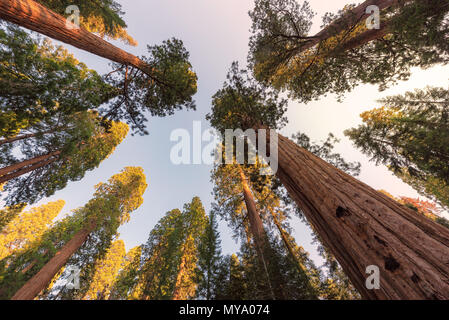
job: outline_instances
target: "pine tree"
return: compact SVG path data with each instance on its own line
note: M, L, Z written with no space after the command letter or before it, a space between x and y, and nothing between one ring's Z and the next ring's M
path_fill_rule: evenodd
M169 212L159 222L157 226L153 229L147 242L143 249L142 257L144 262L141 271L141 276L139 280L142 284L141 299L161 300L174 299L191 299L195 297L198 279L198 258L199 254L198 250L199 244L203 236L207 221L204 209L199 198L195 197L191 203L185 205L183 211L176 209Z
M58 201L49 203L36 208L33 208L27 212L22 213L14 218L0 233L0 260L1 260L19 250L26 248L27 244L32 243L40 238L52 223L53 219L55 219L66 203L62 200Z
M213 300L214 296L213 295L217 281L217 275L219 271L219 266L222 258L221 251L221 242L218 230L218 226L216 218L216 214L212 211L209 215L204 233L198 247L199 256L198 263L198 269L200 276L200 280L198 284L197 292L196 296L206 300Z
M109 300L130 300L139 297L139 290L136 286L139 278L139 274L142 251L142 246L138 246L131 249L126 255L123 260L121 268L118 275L114 281L110 293Z
M70 290L70 295L65 288L57 288L60 294L74 297L78 295L82 296L89 288L90 279L93 275L95 263L103 258L117 234L117 229L120 225L129 221L131 212L137 209L143 202L142 196L146 188L145 176L141 168L133 167L127 167L122 172L111 177L108 182L97 185L94 197L85 206L74 211L72 215L68 216L45 233L39 240L8 258L2 261L1 279L2 297L14 297L11 299L32 299L48 286L56 274L65 266L75 266L80 268L80 290Z
M125 245L123 240L115 240L107 251L103 259L97 261L94 267L95 269L90 285L89 289L83 297L84 300L105 300L109 298L114 281L122 267L123 261L126 254Z

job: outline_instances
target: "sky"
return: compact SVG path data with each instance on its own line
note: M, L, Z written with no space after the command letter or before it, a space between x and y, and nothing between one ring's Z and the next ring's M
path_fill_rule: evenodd
M139 42L138 47L130 47L114 40L114 44L135 55L146 55L146 45L160 44L164 40L173 37L181 39L191 55L190 61L199 78L196 100L197 111L182 111L165 118L150 118L148 124L150 135L141 137L129 135L116 151L95 170L87 173L84 179L78 182L73 182L50 198L42 199L37 206L57 199L64 199L67 204L63 210L64 214L83 205L91 198L96 184L104 181L127 166L140 166L144 169L149 186L144 196L144 204L131 215L131 221L119 229L121 239L125 241L127 249L145 243L151 230L165 213L175 208L181 208L195 196L199 196L208 212L213 200L210 173L212 166L204 165L174 165L170 160L170 150L177 143L170 141L170 134L177 129L185 129L192 133L194 121L201 121L203 132L210 127L204 116L211 110L211 98L222 86L231 63L236 60L245 67L251 23L248 12L253 6L253 0L117 0L123 7L129 34ZM342 140L335 149L348 161L358 161L362 163L362 171L359 179L376 189L383 189L396 196L419 197L413 189L399 180L383 166L377 166L352 146L351 142L343 136L343 131L361 123L359 115L363 112L380 106L376 100L389 95L402 93L429 85L448 87L449 67L437 66L427 70L414 70L409 81L402 82L383 92L379 92L376 86L362 85L347 95L342 103L338 103L336 97L332 95L306 105L290 101L287 116L290 123L280 132L287 137L298 131L305 133L314 141L324 140L330 131ZM312 258L319 266L323 261L318 255L309 230L296 217L291 222L297 243L311 253ZM312 31L313 34L320 30L322 16L327 12L336 12L352 1L340 0L325 1L321 0L310 0L310 5L317 14ZM89 67L103 74L111 70L107 60L64 44L66 48ZM221 235L224 254L236 252L239 246L230 238L231 230L222 222L219 228Z

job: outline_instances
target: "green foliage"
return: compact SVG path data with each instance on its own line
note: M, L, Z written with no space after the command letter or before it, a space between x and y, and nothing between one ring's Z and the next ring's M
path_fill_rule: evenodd
M203 236L207 223L207 218L201 202L199 198L195 197L191 203L185 205L183 211L176 209L169 212L163 217L151 232L149 238L142 251L142 256L143 264L139 281L140 285L138 294L140 299L163 300L178 298L189 299L194 297L199 273L197 261L199 255L198 248Z
M4 231L2 230L15 218L21 213L23 209L26 205L24 204L19 204L12 206L6 207L0 210L0 231ZM1 185L0 188L1 190Z
M104 116L108 119L116 120L125 119L132 124L132 129L138 129L142 134L147 134L144 124L147 120L144 114L147 110L153 116L163 117L174 114L175 111L183 108L196 110L195 104L192 97L197 91L197 75L192 71L192 67L189 61L189 54L180 40L174 38L163 42L163 45L148 46L149 57L141 57L152 68L150 72L114 63L112 67L116 70L105 76L105 80L115 87L120 89L120 96L113 100L110 106L103 110Z
M429 88L425 90L415 90L415 92L408 92L404 95L393 96L380 100L384 107L361 114L364 124L344 132L360 150L372 158L377 164L381 163L387 166L399 176L403 177L404 181L409 181L419 192L429 193L439 198L439 202L447 204L444 193L449 184L449 147L447 141L449 141L449 115L448 111L449 101L448 90L441 88Z
M348 162L339 154L333 152L335 145L340 142L331 132L328 136L327 139L319 144L314 142L311 142L309 137L303 133L299 132L292 136L292 140L300 146L305 149L312 153L316 156L339 169L353 176L357 176L360 174L361 164L354 162Z
M286 110L287 101L279 98L278 92L270 89L251 78L245 70L239 70L238 62L234 62L227 76L227 81L222 88L213 96L212 107L212 112L208 114L206 118L212 123L210 124L224 135L225 129L240 129L245 130L263 125L272 129L281 128L284 126L287 120L283 116Z
M449 189L446 183L441 180L429 175L422 177L413 176L408 172L407 168L401 168L403 169L395 173L395 175L411 186L420 194L426 197L435 201L440 205L448 209L449 207Z
M133 296L135 287L138 281L141 263L142 247L138 246L130 250L127 254L124 259L123 266L115 280L114 280L109 298L109 300L130 300L137 297Z
M99 34L101 37L105 37L113 39L121 39L126 43L132 45L136 45L136 41L128 35L125 30L127 26L123 18L124 12L121 11L121 5L117 2L113 0L78 0L74 1L70 0L38 0L38 2L55 12L66 17L66 8L71 5L77 5L80 11L80 19L81 25L89 31Z
M221 242L218 230L218 225L215 213L211 212L208 219L202 238L198 246L199 257L198 264L199 281L196 296L206 300L212 300L215 288L218 284L218 280L217 278L222 257L221 252Z
M53 47L50 41L31 38L28 33L15 26L8 24L0 24L0 137L9 137L17 135L21 130L49 117L63 113L68 114L98 107L109 99L114 93L112 88L104 82L98 74L78 61L61 47Z
M343 32L335 33L315 46L306 50L301 49L314 38L307 36L313 15L307 3L300 7L295 0L272 1L266 0L258 0L254 10L250 15L253 20L253 35L251 39L249 61L253 68L256 79L271 84L274 88L288 91L290 97L306 103L329 93L336 93L340 98L359 84L378 84L382 90L400 80L409 79L411 67L427 68L438 63L447 63L449 50L447 39L448 32L446 15L449 9L449 1L432 0L426 1L415 0L404 5L393 7L381 13L382 25L388 28L387 35L379 39L369 42L357 39L367 30L364 21L349 26ZM323 20L324 26L328 26L337 19L345 15L350 5L336 15L326 15ZM348 45L350 40L356 45Z
M95 262L99 259L103 258L113 240L117 235L117 230L120 225L128 221L130 213L138 208L143 202L143 194L147 186L145 176L141 168L133 167L127 167L122 172L111 177L108 182L97 185L93 198L85 206L75 210L71 215L58 222L38 239L24 249L16 252L0 261L0 286L2 290L0 298L4 299L10 297L27 281L32 277L79 231L90 226L94 223L95 227L87 240L77 252L72 256L67 265L76 266L81 270L80 279L81 286L80 290L64 290L64 286L55 288L58 298L68 298L81 297L89 288L90 280L95 270ZM66 278L68 273L63 273L62 279ZM55 298L51 294L49 298Z
M0 260L18 250L25 248L30 243L39 238L48 228L52 223L53 220L58 216L65 204L65 201L59 200L41 206L21 213L11 220L7 225L0 233Z
M3 164L7 166L29 159L57 151L61 152L54 162L33 171L27 175L12 179L5 185L6 203L13 204L25 202L31 204L43 197L47 197L64 188L69 181L78 181L82 179L86 172L95 168L114 151L116 146L120 144L126 136L128 131L128 125L111 121L109 132L102 126L99 117L93 112L82 112L69 117L62 117L63 121L59 121L63 126L54 132L17 142L13 146L20 146L22 158L15 157L7 159ZM10 145L3 148L10 148Z

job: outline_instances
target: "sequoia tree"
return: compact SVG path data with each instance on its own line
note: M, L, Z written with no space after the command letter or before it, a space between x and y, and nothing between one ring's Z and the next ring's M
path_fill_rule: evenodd
M19 135L27 134L26 129L43 120L63 114L68 115L78 112L97 108L106 102L118 92L104 81L101 76L76 59L61 47L56 47L47 39L32 38L28 33L13 25L2 23L0 29L0 138L6 138L0 141L0 145Z
M129 221L131 212L137 209L143 202L142 196L147 186L142 168L132 167L127 167L122 172L111 177L108 182L97 185L93 198L83 207L76 210L73 215L69 216L57 224L26 250L19 252L3 262L2 283L2 296L11 297L15 300L23 300L32 299L48 286L57 273L66 265L77 266L82 270L80 276L82 285L89 288L89 281L82 281L90 279L95 262L103 257L117 233L117 229L120 225Z
M313 227L326 247L330 249L354 285L364 298L379 299L445 299L449 297L448 269L449 245L449 231L445 228L405 207L317 157L280 134L275 135L278 141L273 141L270 134L266 134L267 151L271 143L278 147L278 168L276 175ZM271 91L261 84L256 83L244 72L238 71L238 65L234 64L223 89L214 94L212 112L208 117L216 129L235 128L246 129L250 128L276 130L283 124L283 112L286 102L277 100L277 93ZM369 290L365 285L367 267L372 265L378 266L381 273L381 288L377 290ZM261 139L262 132L258 131L258 138Z
M141 276L139 280L141 286L140 299L146 299L157 300L176 299L187 300L195 297L198 278L198 247L205 229L207 221L207 217L199 197L194 197L191 202L185 205L183 211L176 209L169 212L163 217L152 231L149 238L142 251L143 265L141 269Z

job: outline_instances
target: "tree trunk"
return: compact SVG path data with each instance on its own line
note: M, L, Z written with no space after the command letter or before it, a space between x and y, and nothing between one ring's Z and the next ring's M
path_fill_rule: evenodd
M95 228L97 224L93 223L91 225L81 230L55 254L55 256L43 266L41 270L23 285L21 289L20 288L10 300L33 300L41 291L45 289L54 277L70 258L84 243L89 235Z
M279 168L276 174L298 206L303 212L322 240L324 245L330 249L354 285L365 299L449 299L449 230L425 217L402 205L315 156L279 134ZM369 290L364 283L369 276L366 272L366 268L373 265L380 268L380 290Z
M371 5L376 5L381 10L388 8L399 3L399 0L368 0L363 3L348 12L341 18L335 21L315 35L308 41L303 44L300 48L299 52L303 52L313 47L323 41L350 28L368 18L371 14L366 14L366 8ZM401 2L408 2L412 0L404 0Z
M271 248L268 238L261 219L256 207L256 204L254 198L247 182L247 179L241 167L239 166L240 175L243 188L243 192L245 201L251 233L253 237L259 261L266 273L268 283L270 287L271 294L273 299L285 299L282 286L282 280L280 274L277 274L277 279L273 279L272 275L274 270L278 271L278 268L273 268L272 265L275 261L269 261L269 255ZM273 281L277 282L276 287L275 285Z
M51 38L58 40L94 54L119 63L136 67L151 76L152 68L146 63L137 57L111 44L90 32L81 26L77 29L70 29L66 27L66 18L50 10L44 6L32 0L2 0L0 3L0 18L45 35Z
M31 159L20 162L4 168L0 169L0 184L11 179L4 180L4 178L8 175L12 174L15 172L22 170L27 167L41 162L49 159L53 157L61 155L61 151L56 151L45 155L39 156Z

